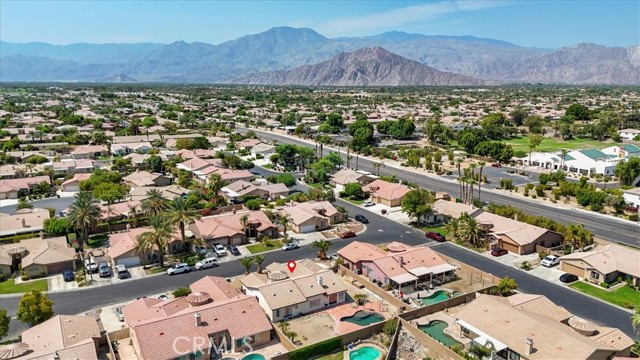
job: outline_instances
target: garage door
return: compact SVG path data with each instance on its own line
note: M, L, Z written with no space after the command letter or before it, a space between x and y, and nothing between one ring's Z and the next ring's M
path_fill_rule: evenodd
M312 224L310 225L301 226L300 228L300 232L303 233L307 233L314 232L315 230L315 224Z
M585 271L581 268L570 263L565 261L561 261L560 264L560 270L564 271L565 272L570 273L579 277L584 277Z
M71 185L67 186L64 186L64 190L67 192L75 192L79 191L79 186L75 185Z
M139 266L141 262L139 256L134 256L136 257L131 257L119 259L116 260L116 265L125 265L126 267Z
M510 252L517 254L519 253L519 248L515 245L502 241L502 248Z
M48 274L51 274L60 273L66 270L73 270L73 264L70 262L62 262L64 263L60 263L47 265L47 270Z

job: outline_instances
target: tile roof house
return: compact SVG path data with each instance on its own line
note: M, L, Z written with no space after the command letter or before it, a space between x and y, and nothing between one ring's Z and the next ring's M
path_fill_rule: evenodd
M144 186L132 188L129 193L130 200L135 201L135 200L140 201L145 199L148 197L147 193L151 190L157 190L161 193L164 198L168 200L172 200L176 196L184 196L188 194L189 190L174 184L162 187L148 187Z
M250 181L253 176L248 170L237 170L220 167L218 159L203 159L196 157L176 165L176 167L193 173L194 179L203 183L207 182L212 174L216 173L220 175L223 181L230 183L240 180Z
M92 174L90 173L82 173L80 174L74 174L72 178L64 181L61 185L61 187L62 191L67 192L76 192L80 191L80 182L81 182L90 178Z
M55 174L65 174L86 173L90 173L94 171L95 167L95 162L90 159L79 159L77 160L65 160L61 161L53 162L53 169Z
M328 201L309 201L311 202L297 203L293 202L286 206L281 207L277 209L280 214L286 214L291 220L289 226L290 229L298 233L307 233L327 229L333 224L342 222L346 219L346 215L340 212Z
M19 198L20 193L27 195L37 188L40 183L45 182L50 185L50 178L47 176L32 176L34 177L29 177L13 179L0 179L0 200L5 199L15 199Z
M17 253L25 275L34 278L54 273L58 273L67 270L75 270L76 251L68 245L66 237L46 238L47 239L39 238L24 239L15 244L10 244L0 245L0 262L11 267L13 264L6 264L6 260L13 257L12 253Z
M289 190L287 186L281 183L271 184L261 181L248 182L243 180L239 180L222 188L221 192L226 199L231 201L234 200L240 200L245 196L256 196L261 199L268 200L275 200L289 195Z
M247 236L252 237L266 236L271 237L277 235L277 228L263 211L242 211L244 212L226 213L202 218L189 225L189 228L197 238L201 238L206 244L239 245L247 242ZM241 220L244 216L247 216L247 226L246 231L243 227Z
M351 183L357 183L363 186L368 184L372 182L377 179L377 177L367 172L361 171L356 171L349 169L341 169L330 176L330 184L336 187L337 190L340 191L344 188L344 185Z
M640 286L640 251L632 248L616 244L611 244L604 246L598 246L594 250L586 252L578 252L560 257L560 270L571 273L595 284L606 283L616 281L619 276L624 280L630 279L635 286Z
M192 295L167 301L151 298L141 298L124 307L123 312L126 324L130 327L130 334L133 346L140 360L171 360L180 358L214 358L213 352L224 349L229 352L241 353L247 344L254 348L267 344L271 341L272 326L255 298L239 293L222 278L207 276L191 285ZM199 345L197 349L193 349L195 344ZM177 343L176 339L183 339Z
M140 253L136 248L137 242L137 236L145 232L150 231L150 227L140 227L140 228L127 229L125 232L114 233L109 235L109 246L106 251L114 265L124 265L128 267L136 266L154 261L157 257L157 248L150 252L146 253ZM181 250L183 246L181 237L176 230L169 244L169 251L177 251Z
M344 261L344 266L353 271L359 273L361 270L362 261L371 260L384 256L386 256L386 252L375 245L368 243L358 241L354 241L337 251L337 253Z
M252 273L241 279L243 293L248 295L255 296L271 321L278 321L323 309L329 306L341 303L346 300L346 287L340 278L330 270L322 268L306 258L297 262L297 266L293 272L289 272L285 263L273 263L268 266L264 274Z
M152 173L145 171L138 170L124 177L123 178L124 183L134 188L137 187L169 186L172 182L172 177L157 173Z
M72 159L93 159L97 158L101 156L109 156L109 151L106 145L82 145L76 147L71 153Z
M391 207L400 206L405 195L411 190L408 186L402 184L389 182L378 179L362 187L363 191L370 196L371 201Z
M21 360L47 360L51 359L62 360L98 360L98 350L99 344L103 331L100 321L93 317L85 316L56 315L52 318L40 324L26 330L22 333L21 341L29 346L30 352L17 358Z
M42 231L44 227L44 221L50 217L48 209L34 208L32 209L22 209L16 214L10 214L0 213L0 237L20 234L35 233Z
M490 348L499 357L505 359L549 360L605 360L615 356L629 356L633 340L617 329L598 326L575 316L564 319L567 315L562 308L553 310L548 299L543 306L527 306L527 301L515 300L480 294L475 300L467 304L455 315L457 327L458 336L473 339L474 343Z
M119 156L126 155L132 153L137 153L146 154L150 150L154 148L149 141L142 141L144 142L128 143L115 143L111 145L111 154Z

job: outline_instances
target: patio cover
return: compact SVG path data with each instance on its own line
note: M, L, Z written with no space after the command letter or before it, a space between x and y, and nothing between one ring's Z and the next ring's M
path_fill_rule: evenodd
M414 269L408 270L410 273L416 276L420 276L432 273L432 272L431 268L422 266Z
M409 273L404 273L406 274L402 274L389 278L396 283L401 284L408 283L406 282L416 281L418 278Z
M436 274L441 274L446 272L451 271L456 269L456 267L451 265L447 263L443 264L442 264L434 266L430 268L429 269L431 273Z
M487 343L490 343L494 346L490 346L496 353L502 350L507 348L508 346L492 337L486 334L482 331L476 328L463 320L457 319L457 323L479 335L477 338L473 339L473 341L483 346L487 346Z

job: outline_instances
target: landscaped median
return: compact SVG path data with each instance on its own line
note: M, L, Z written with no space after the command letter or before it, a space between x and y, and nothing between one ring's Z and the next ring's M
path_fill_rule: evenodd
M635 307L640 307L640 291L637 291L627 285L613 290L605 290L581 281L577 281L569 286L579 291L619 306L631 309Z
M9 294L31 292L29 291L35 290L48 291L48 283L46 279L42 279L25 282L18 284L16 284L14 279L10 279L5 281L0 282L0 294Z

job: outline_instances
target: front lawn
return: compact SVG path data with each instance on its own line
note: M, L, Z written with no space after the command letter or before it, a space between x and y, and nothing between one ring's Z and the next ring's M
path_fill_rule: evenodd
M365 199L360 199L346 198L342 198L342 199L347 201L353 204L358 205L362 205L364 203Z
M48 283L46 279L35 280L19 284L15 284L14 279L10 279L0 283L0 294L22 293L29 292L35 290L48 291Z
M322 190L324 187L324 185L325 184L317 182L319 183L307 183L308 186L313 188L320 189Z
M424 226L426 227L421 227L421 230L425 232L436 232L446 236L448 233L448 231L442 226Z
M611 291L608 291L581 281L579 281L569 285L573 288L582 292L596 297L606 301L626 308L635 307L640 307L640 292L637 291L627 286L622 287Z
M277 249L281 247L281 244L280 240L270 240L267 242L262 242L255 244L247 246L247 249L253 254L259 253L271 250Z
M595 148L604 148L613 145L613 142L603 141L599 141L583 138L577 138L569 140L562 140L555 138L551 138L545 137L540 144L534 151L543 152L552 152L559 151L563 149L568 150ZM529 149L529 141L528 137L521 137L519 138L504 140L503 142L508 145L512 145L514 151L522 150L528 153Z
M106 244L108 240L108 235L106 234L100 234L91 236L90 237L86 245L89 248L99 248Z

